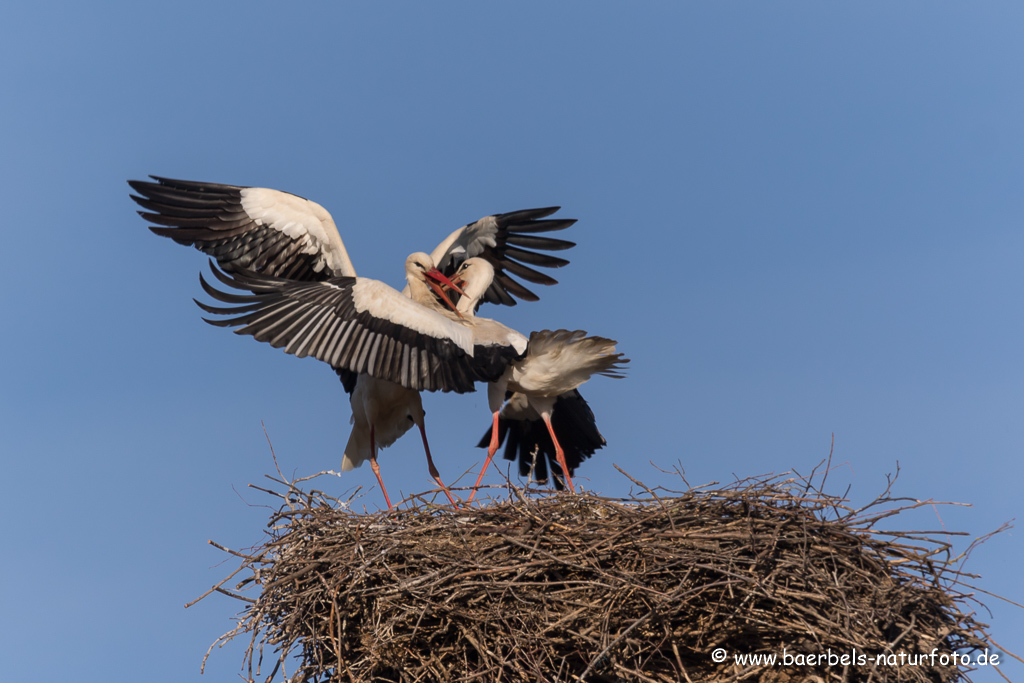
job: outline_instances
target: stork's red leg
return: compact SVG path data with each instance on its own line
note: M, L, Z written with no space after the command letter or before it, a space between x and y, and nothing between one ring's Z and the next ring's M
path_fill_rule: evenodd
M378 481L380 486L389 510L392 510L393 508L380 474L380 469L377 460L377 450L375 444L374 429L371 424L370 433L371 463L371 467Z
M499 446L499 411L493 412L493 422L491 440L489 445L487 457L472 491L466 502L468 505L472 502L481 483L485 472L492 460Z
M564 452L558 441L551 423L550 416L546 411L542 416L554 444L556 452L556 458L562 470L565 481L569 490L574 493L574 487L571 480L568 467L564 456Z
M459 507L448 488L441 479L432 459L428 443L424 424L419 424L419 426L428 464L428 468L431 475L440 486L453 507Z

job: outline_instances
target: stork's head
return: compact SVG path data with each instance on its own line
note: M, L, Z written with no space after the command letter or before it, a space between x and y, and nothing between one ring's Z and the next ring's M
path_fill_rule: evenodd
M436 268L430 256L423 252L415 252L408 256L405 263L406 279L418 279L423 280L425 271L426 272Z
M464 296L464 291L443 274L437 270L430 256L422 252L415 252L408 257L405 264L406 278L414 299L418 299L417 293L421 291L428 296L429 295L423 285L427 286L453 311L461 316L455 305L451 301L445 292L442 286L450 288Z
M463 289L463 297L459 302L459 310L463 313L474 311L484 294L490 286L494 278L495 271L491 263L482 258L476 257L465 260L453 276L453 281Z

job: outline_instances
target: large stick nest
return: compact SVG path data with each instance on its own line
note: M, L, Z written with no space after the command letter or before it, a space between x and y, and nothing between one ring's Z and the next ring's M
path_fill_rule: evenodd
M720 488L654 493L625 500L566 494L533 495L511 488L508 501L458 511L413 499L394 513L357 514L344 502L281 480L283 505L271 518L267 542L242 556L242 565L214 590L248 601L237 627L218 642L249 635L245 666L247 680L284 678L292 682L545 681L950 681L965 678L969 669L950 655L994 649L983 624L977 622L960 563L938 533L878 531L878 521L925 502L894 502L887 491L868 507L853 510L844 500L824 494L807 479L768 477ZM733 654L775 654L781 663L737 665ZM914 665L894 663L897 653L932 655ZM241 573L236 590L260 591L254 599L222 587ZM784 666L784 653L805 656ZM726 652L725 662L713 661L716 648Z

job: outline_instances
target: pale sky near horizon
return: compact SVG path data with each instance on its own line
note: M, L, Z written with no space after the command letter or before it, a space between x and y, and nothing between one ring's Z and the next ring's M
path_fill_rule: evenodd
M288 5L188 2L170 4L54 2L8 6L0 23L0 178L5 210L0 343L0 465L7 491L0 504L12 541L0 569L0 668L10 680L145 678L152 683L235 679L244 645L216 650L200 677L201 657L240 607L223 596L182 608L234 568L206 539L237 548L259 543L271 501L249 488L274 471L264 425L283 471L299 477L338 466L349 427L348 401L330 368L204 324L194 303L206 257L151 234L135 212L126 181L152 175L277 188L316 200L332 213L359 273L399 287L406 254L433 248L451 229L487 214L554 204L579 223L557 236L577 242L556 286L536 289L541 301L480 311L521 331L567 327L613 338L632 361L626 380L596 378L582 388L609 444L577 472L586 488L615 497L631 490L612 462L651 486L680 487L664 470L680 465L692 485L792 470L808 474L835 447L829 489L864 504L899 470L896 495L963 503L890 520L890 528L949 530L958 551L1024 512L1024 268L1024 8L1011 2L713 3L348 3ZM483 460L475 443L489 426L485 394L425 397L432 450L442 474L452 481ZM963 566L980 589L1024 604L1019 531L1009 530L980 545ZM381 454L381 469L393 498L432 488L415 431ZM1024 653L1024 610L979 592L995 640ZM322 483L340 497L360 486L367 509L384 505L369 467ZM1024 680L1024 664L1004 660L1003 674ZM975 672L974 681L1003 680L991 669Z

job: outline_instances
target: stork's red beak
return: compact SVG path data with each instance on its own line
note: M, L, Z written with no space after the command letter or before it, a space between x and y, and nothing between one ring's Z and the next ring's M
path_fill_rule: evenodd
M425 271L425 275L455 291L461 295L465 296L465 292L445 275L435 268Z
M451 301L445 292L444 287L447 287L459 293L460 295L465 296L465 292L435 267L424 272L426 282L437 295L461 318L464 318Z

